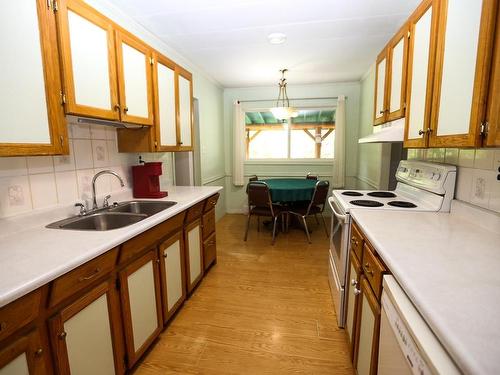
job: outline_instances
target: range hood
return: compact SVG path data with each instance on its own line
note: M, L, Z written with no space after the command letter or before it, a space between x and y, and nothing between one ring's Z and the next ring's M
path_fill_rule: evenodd
M404 138L404 125L406 119L403 118L390 122L385 123L379 126L374 126L374 131L373 133L358 140L358 143L390 143L403 142Z
M79 125L99 125L125 129L141 129L145 127L141 125L125 123L118 121L114 121L97 119L79 116L67 115L66 117L68 124Z

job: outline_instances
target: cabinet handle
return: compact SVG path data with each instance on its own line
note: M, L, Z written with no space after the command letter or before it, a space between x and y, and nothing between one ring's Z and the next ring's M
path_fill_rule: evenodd
M128 107L124 107L123 110L124 113L127 113L129 111Z
M384 114L385 112L385 110L381 110L380 109L379 114Z
M163 256L163 258L167 258L168 257L168 253L164 253Z
M64 330L63 332L62 332L58 334L58 338L61 340L64 340L66 338L67 334Z
M422 130L419 130L418 134L420 135L424 135L425 133L425 131L421 129Z
M154 261L158 264L161 262L159 261L161 260L157 259Z
M354 288L353 293L355 295L359 295L361 293L360 289Z
M357 286L357 281L354 279L351 280L351 285L353 286Z
M83 276L79 278L79 282L87 281L92 279L96 276L101 272L101 270L98 266L93 272L93 273L87 276Z
M365 263L364 268L365 268L365 272L371 276L375 275L374 274L374 271L372 270L370 270L370 266L369 263Z
M358 246L359 242L353 237L351 239L351 243L356 246Z
M119 104L115 104L114 108L116 112L117 111L120 111L120 107L121 108Z
M35 352L36 353L34 353L36 357L40 357L43 353L43 349L42 348L38 348Z

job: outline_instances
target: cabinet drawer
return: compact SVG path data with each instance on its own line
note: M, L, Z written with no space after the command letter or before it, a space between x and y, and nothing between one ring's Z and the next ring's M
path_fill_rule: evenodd
M203 215L202 223L203 227L203 239L205 239L214 232L215 232L215 209L212 209Z
M201 217L205 205L205 201L201 201L188 209L186 214L185 223L187 224Z
M220 195L218 192L207 199L206 202L204 209L204 212L208 212L209 211L216 206L217 203Z
M50 293L49 306L54 306L79 291L88 286L105 275L110 273L115 268L118 252L118 247L117 247L94 259L86 263L72 271L56 279L52 284Z
M386 273L386 268L379 259L375 256L374 252L369 245L365 243L364 248L363 258L362 265L363 271L377 298L380 299L382 287L382 281L383 273Z
M40 289L39 289L1 308L0 309L0 341L7 337L18 329L26 325L32 321L38 316L41 304L41 297L42 293Z
M204 256L204 270L206 271L216 260L216 234L214 233L205 241L204 242L203 246Z
M182 227L185 215L185 212L182 212L162 223L131 239L123 244L119 258L119 263L122 264L133 258L147 249L149 249L164 238L178 230Z
M358 258L359 261L362 261L362 253L364 242L363 236L362 236L361 232L355 223L353 221L351 228L351 233L350 244L351 248L354 252Z

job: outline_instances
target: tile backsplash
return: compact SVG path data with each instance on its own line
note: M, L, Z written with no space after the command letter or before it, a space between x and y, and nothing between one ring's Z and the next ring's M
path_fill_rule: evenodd
M500 149L408 149L408 159L422 160L452 164L458 166L455 194L455 198L481 207L495 211L500 213Z
M69 141L70 151L69 155L57 156L11 157L0 157L0 217L5 217L27 212L36 209L69 204L84 200L88 200L91 196L91 181L94 174L104 169L111 169L120 175L124 180L126 188L130 188L130 166L137 163L138 155L130 153L118 153L116 133L116 128L103 126L75 125L69 125ZM112 176L104 175L97 180L96 186L97 194L101 195L122 189L117 179Z

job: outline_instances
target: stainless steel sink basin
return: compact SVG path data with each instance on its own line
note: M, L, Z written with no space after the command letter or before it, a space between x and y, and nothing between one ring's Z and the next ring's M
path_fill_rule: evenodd
M149 216L153 215L175 205L178 202L168 201L129 201L120 203L116 206L114 206L108 211L113 212L117 212L132 213L145 214Z
M82 230L103 231L120 228L139 222L148 216L144 214L139 214L107 212L103 212L92 213L84 216L74 217L56 222L48 225L47 228Z

